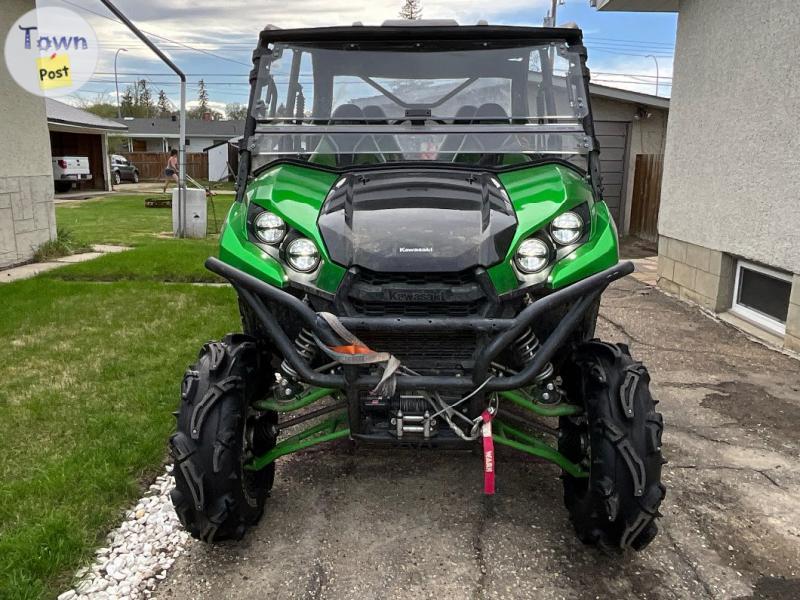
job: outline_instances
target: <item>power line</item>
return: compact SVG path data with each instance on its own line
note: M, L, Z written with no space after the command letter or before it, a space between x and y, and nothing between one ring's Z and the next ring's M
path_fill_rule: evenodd
M193 51L198 52L223 60L249 67L252 65L240 61L198 48L193 47L187 44L141 29L141 31L148 35L186 48ZM59 0L62 2L100 17L116 23L122 23L117 19L77 4L69 0Z

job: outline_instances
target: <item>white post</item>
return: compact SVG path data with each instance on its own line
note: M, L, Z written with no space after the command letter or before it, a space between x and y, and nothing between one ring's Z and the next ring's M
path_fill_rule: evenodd
M179 216L178 237L184 237L186 229L186 207L185 202L186 172L185 142L186 140L186 83L183 79L180 86L180 105L179 140L179 190L178 194L179 202Z

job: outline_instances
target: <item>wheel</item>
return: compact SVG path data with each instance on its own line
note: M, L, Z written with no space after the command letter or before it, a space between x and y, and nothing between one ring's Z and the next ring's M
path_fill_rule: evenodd
M72 187L72 181L54 181L54 188L56 192L62 193L70 191Z
M135 171L134 170L132 179L133 183L138 183L139 181L139 175L138 171Z
M247 526L255 523L263 512L265 500L274 482L274 462L260 471L248 471L242 467L251 457L263 454L275 445L277 414L273 412L258 412L251 408L252 402L264 395L268 381L261 369L263 355L258 351L254 339L242 334L230 334L220 342L210 342L203 346L196 364L188 368L183 378L181 406L177 414L177 430L170 440L170 449L174 462L175 488L172 493L172 500L181 522L192 536L207 542L242 537Z
M658 510L667 490L661 481L662 458L661 447L663 421L649 390L650 377L646 368L631 358L626 345L592 341L580 345L562 372L567 395L574 402L583 404L586 413L578 417L564 417L560 418L559 449L570 461L582 465L591 475L581 478L563 474L564 499L577 535L583 542L609 549L643 550L658 533L656 519L661 516Z
M113 174L114 180L114 184L118 186L121 182L121 175L119 171L115 171Z

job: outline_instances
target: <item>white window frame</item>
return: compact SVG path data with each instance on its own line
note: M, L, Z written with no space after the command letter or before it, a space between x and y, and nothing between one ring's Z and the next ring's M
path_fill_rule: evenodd
M773 278L782 280L792 284L792 278L791 274L779 271L741 259L737 259L735 269L735 277L731 312L751 322L756 325L780 336L785 336L786 330L786 324L751 307L738 303L741 280L741 272L742 268L758 272Z

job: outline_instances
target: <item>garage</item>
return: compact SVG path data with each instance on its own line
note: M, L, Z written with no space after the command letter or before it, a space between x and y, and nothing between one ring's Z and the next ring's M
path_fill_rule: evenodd
M623 222L621 211L623 204L623 194L626 150L628 141L629 122L599 121L594 123L596 134L600 147L600 153L601 171L603 179L603 196L616 223L619 224Z
M115 133L122 133L127 130L127 126L49 98L46 101L47 120L50 139L50 157L69 156L88 157L91 179L74 184L81 190L110 190L107 135Z

